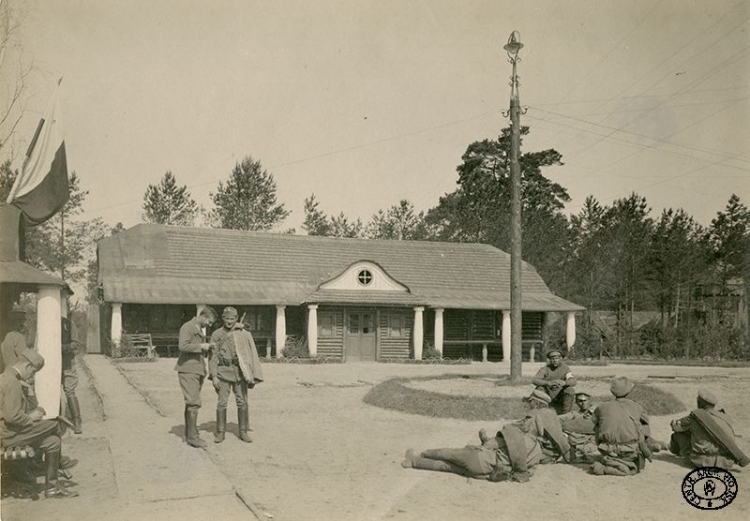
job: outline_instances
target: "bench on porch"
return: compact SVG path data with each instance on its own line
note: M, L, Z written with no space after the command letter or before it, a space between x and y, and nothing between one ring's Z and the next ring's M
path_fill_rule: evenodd
M179 337L177 333L151 333L152 340L155 350L161 354L163 353L168 357L172 357L172 352L179 353Z
M473 359L473 350L474 346L482 345L482 361L484 362L488 361L488 345L502 345L502 341L494 339L483 340L444 340L442 345L446 346L453 345L466 346L466 358Z
M135 356L144 356L151 359L154 355L154 346L152 340L151 334L146 333L144 334L139 333L137 334L124 334L125 343L131 346L135 352Z

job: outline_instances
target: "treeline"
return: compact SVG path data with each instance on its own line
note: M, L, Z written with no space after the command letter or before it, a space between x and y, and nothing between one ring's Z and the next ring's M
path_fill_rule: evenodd
M523 259L533 265L555 293L588 309L579 321L578 338L573 355L584 357L612 356L699 357L750 358L746 298L750 276L750 210L735 194L706 228L681 209L668 209L654 215L645 198L635 193L605 205L588 196L579 214L568 216L563 211L570 198L566 188L544 176L543 170L562 164L562 155L554 149L526 152L521 155ZM420 212L406 198L386 209L379 210L367 221L322 209L314 193L304 200L302 232L311 235L399 240L424 240L486 243L510 252L510 130L505 128L497 139L470 143L457 168L457 189L441 197L435 207ZM201 208L171 172L166 172L158 183L147 186L142 203L144 222L263 231L280 230L290 211L277 199L275 179L258 160L248 157L234 166L228 179L209 192L213 208ZM87 194L79 188L76 173L71 174L71 199L64 211L48 223L29 231L29 262L72 280L88 278L90 299L95 300L96 269L93 251L95 241L123 227L110 227L98 219L80 219L81 205ZM0 192L8 191L16 173L6 164L0 166ZM562 343L563 332L553 329L550 336ZM644 328L644 315L651 319ZM530 130L522 127L522 137Z

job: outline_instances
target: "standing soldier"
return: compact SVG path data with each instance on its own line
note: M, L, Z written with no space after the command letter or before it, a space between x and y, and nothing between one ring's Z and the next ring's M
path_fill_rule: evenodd
M575 390L576 380L571 370L562 360L562 351L554 349L547 353L548 364L541 368L532 380L532 383L540 390L548 394L551 399L550 406L554 408L558 415L564 414L570 412L573 406Z
M76 348L72 341L70 321L66 316L61 319L62 343L62 382L63 388L74 425L74 434L82 434L82 424L81 413L78 399L75 392L78 384L78 378L75 364Z
M180 328L179 337L179 348L180 354L175 367L185 402L185 408L184 412L186 441L191 446L198 448L206 448L206 442L198 435L197 424L198 412L201 406L200 392L205 378L206 372L204 353L210 350L210 344L206 342L203 328L211 326L216 320L217 316L215 311L209 307L204 307L197 316L188 321Z
M233 307L226 307L222 314L224 326L213 333L209 342L216 347L211 351L209 363L209 373L218 397L216 416L216 429L214 443L224 442L226 429L226 411L230 391L234 394L237 407L239 437L244 443L253 441L248 433L249 427L249 416L246 390L262 380L262 372L255 344L251 333L243 328L242 321L238 322L238 311Z

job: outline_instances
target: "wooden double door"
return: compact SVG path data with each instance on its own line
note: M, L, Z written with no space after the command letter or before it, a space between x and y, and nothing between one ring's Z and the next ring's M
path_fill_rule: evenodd
M377 357L376 312L374 309L347 309L346 314L345 335L344 340L346 356L346 361L376 361Z

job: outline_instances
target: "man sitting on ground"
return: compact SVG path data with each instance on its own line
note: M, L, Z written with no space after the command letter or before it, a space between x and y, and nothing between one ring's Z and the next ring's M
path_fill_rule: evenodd
M594 434L594 428L593 413L595 409L591 406L590 395L584 392L580 392L575 395L575 399L577 410L558 416L561 423L563 432L567 435L569 441L574 450L573 463L592 463L594 458L599 455Z
M648 427L648 419L644 407L627 397L634 387L626 376L613 379L610 390L616 400L601 403L595 410L593 415L595 438L601 458L591 466L591 472L596 475L606 475L626 476L636 474L645 468L645 459L651 460L651 453L645 441L644 427Z
M541 368L531 381L539 390L543 391L549 395L551 399L550 406L554 408L557 414L563 414L571 411L574 399L576 380L571 370L562 360L562 351L554 349L547 353L548 364Z
M750 460L735 443L735 434L730 420L722 409L715 409L718 401L714 394L706 390L699 390L697 398L697 409L693 410L689 415L672 421L671 426L674 432L671 437L669 448L671 452L690 461L696 467L719 467L730 470L736 463L743 467L749 464Z
M21 381L27 381L44 366L44 359L38 353L26 347L19 354L17 361L0 375L0 441L3 448L28 445L45 455L45 482L44 495L48 498L64 498L78 496L76 492L66 490L58 485L58 472L60 468L70 468L76 464L77 460L68 460L61 466L61 441L58 420L43 420L44 412L41 408L36 408L27 414L25 410L24 397L22 390Z

